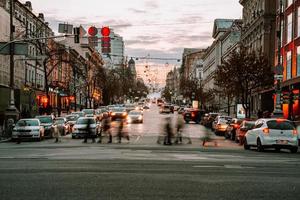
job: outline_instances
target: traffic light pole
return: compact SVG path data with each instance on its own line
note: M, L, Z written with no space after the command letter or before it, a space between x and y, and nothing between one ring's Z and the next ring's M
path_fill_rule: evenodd
M277 64L275 72L276 72L274 77L276 96L276 103L275 108L273 112L274 117L283 117L282 105L281 98L282 91L281 87L281 83L283 79L283 67L281 64L281 44L282 34L281 30L282 22L282 17L283 13L282 9L283 5L282 0L280 0L279 5L278 13L279 17L278 29L277 34L278 46L278 50L277 54L278 58Z

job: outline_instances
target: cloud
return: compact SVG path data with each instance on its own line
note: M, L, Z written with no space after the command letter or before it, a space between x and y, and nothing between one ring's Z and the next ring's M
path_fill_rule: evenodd
M145 2L145 7L148 9L155 9L159 8L159 7L158 3L152 0L151 2L150 0Z
M202 23L205 19L201 16L187 16L185 17L179 18L177 21L180 23L185 23L190 24L188 23L193 23L197 24L198 23Z
M128 9L128 10L135 14L145 14L148 12L146 10L131 8Z

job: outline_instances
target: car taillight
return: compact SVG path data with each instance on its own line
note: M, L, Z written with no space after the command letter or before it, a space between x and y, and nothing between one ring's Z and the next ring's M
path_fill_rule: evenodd
M269 128L264 128L263 131L265 135L268 135L269 133Z
M233 126L236 130L239 126L238 124L234 124Z
M298 132L295 128L293 131L293 135L296 136L298 135Z

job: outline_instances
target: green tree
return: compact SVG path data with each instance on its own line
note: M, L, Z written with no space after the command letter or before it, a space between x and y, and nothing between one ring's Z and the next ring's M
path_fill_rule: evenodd
M217 68L215 75L215 84L223 91L225 95L233 96L237 98L241 103L246 112L246 116L250 118L250 113L251 97L254 93L264 89L272 87L273 81L273 72L270 64L265 56L262 52L249 51L245 46L241 46L238 50L234 51L229 55L228 59L224 60L222 65Z

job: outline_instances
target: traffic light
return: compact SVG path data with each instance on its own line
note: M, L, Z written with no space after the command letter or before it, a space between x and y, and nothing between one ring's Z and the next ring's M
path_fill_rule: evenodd
M74 43L80 43L80 28L79 27L75 27L74 29L73 27L74 37Z
M111 43L110 32L111 32L109 27L102 27L101 32L102 36L101 40L102 52L103 53L109 54L111 51L111 45L110 41Z

